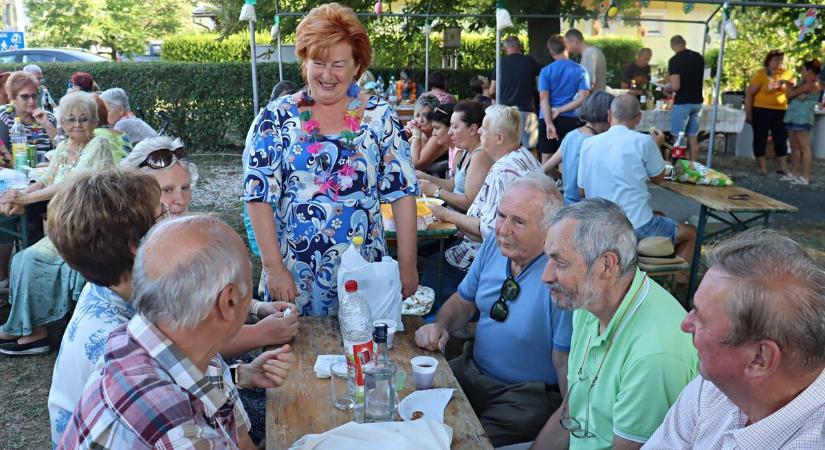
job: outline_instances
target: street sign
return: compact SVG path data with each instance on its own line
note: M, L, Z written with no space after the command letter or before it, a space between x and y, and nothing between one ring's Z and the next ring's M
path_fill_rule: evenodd
M15 50L21 49L25 48L25 36L24 32L14 31L9 31L7 32L0 32L0 51Z

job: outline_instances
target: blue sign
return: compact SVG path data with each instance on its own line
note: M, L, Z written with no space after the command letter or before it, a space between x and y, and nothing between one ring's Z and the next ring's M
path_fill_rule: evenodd
M15 50L21 49L25 48L25 36L24 32L14 31L8 32L0 32L0 51Z

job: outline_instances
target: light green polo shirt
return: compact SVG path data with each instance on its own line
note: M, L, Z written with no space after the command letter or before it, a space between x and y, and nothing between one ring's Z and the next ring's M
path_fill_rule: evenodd
M570 416L577 419L584 428L588 396L588 390L603 358L604 364L590 395L589 430L595 437L583 439L570 436L570 449L611 449L613 435L637 442L643 443L654 433L683 388L697 375L698 358L690 336L679 328L686 313L678 301L664 289L637 269L633 282L624 299L603 333L599 334L599 320L584 308L574 312L572 341L568 364L568 382L571 387L569 403ZM605 358L605 352L608 348L608 337L613 333L613 343ZM576 383L580 379L579 372L581 366L583 381Z

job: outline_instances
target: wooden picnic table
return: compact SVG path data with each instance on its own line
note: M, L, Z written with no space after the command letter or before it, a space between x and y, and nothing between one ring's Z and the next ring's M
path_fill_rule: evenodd
M728 231L743 231L753 224L761 221L761 225L768 226L770 215L774 213L794 213L799 210L794 206L739 186L720 187L716 186L705 186L669 181L664 181L661 186L695 201L700 204L700 211L697 226L697 237L690 268L690 280L688 285L687 302L690 302L697 286L697 278L701 255L701 247L704 240ZM726 225L722 228L706 235L705 229L708 217L715 218ZM740 217L742 213L751 215L748 217Z
M286 449L303 435L322 433L352 420L354 412L335 409L332 405L330 380L317 378L314 371L316 356L326 354L343 354L343 349L338 322L336 317L301 317L299 333L291 345L298 359L286 384L278 389L268 389L266 396L266 450ZM413 356L426 355L436 358L439 362L434 379L434 387L454 388L455 392L445 411L445 423L453 429L452 449L489 449L493 448L471 406L442 354L427 351L416 346L414 340L415 330L423 324L422 320L415 316L403 316L405 331L396 333L390 356L399 368L408 374L405 389L397 396L402 399L414 390L410 360Z

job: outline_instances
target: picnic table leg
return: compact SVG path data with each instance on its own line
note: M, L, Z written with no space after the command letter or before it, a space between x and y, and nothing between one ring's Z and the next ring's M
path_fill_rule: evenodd
M439 255L437 266L437 278L435 294L435 298L436 302L440 302L442 298L443 282L443 267L445 248L445 239L439 239Z
M697 228L696 239L690 270L688 289L686 300L686 304L690 307L692 306L693 295L697 286L697 280L700 263L702 242L704 237L705 227L707 220L707 209L705 205L700 205L700 210Z

